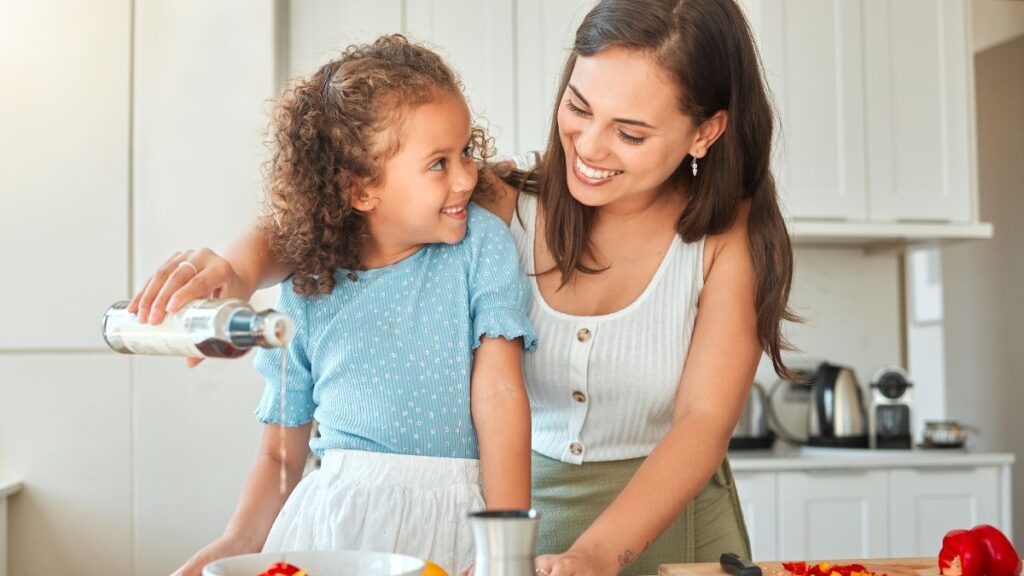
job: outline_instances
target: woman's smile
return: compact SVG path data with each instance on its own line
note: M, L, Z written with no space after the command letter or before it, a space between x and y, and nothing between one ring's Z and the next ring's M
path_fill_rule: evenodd
M573 171L575 176L583 183L590 186L600 186L609 182L615 177L624 172L620 170L609 170L596 167L586 162L577 154L575 154L575 160L573 163Z

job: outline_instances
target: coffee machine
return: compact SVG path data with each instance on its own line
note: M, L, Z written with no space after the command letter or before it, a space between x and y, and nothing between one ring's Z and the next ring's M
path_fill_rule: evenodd
M886 449L912 449L911 419L912 391L913 386L904 370L898 367L886 367L876 373L870 385L869 436L871 448Z

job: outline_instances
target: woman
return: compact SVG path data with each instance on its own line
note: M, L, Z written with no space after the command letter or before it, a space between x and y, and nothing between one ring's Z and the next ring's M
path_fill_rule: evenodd
M565 65L547 149L532 172L512 171L494 194L479 195L478 202L511 224L525 271L534 275L531 317L539 335L539 350L523 359L533 423L533 500L542 517L537 570L541 575L655 573L662 562L716 561L720 552L733 551L749 556L749 544L725 452L762 351L768 352L778 373L789 374L779 356L786 347L780 323L793 317L787 308L793 256L768 165L774 121L748 23L734 0L604 0L592 9L578 29L573 51ZM265 230L258 227L223 258L205 249L175 254L159 269L136 299L141 317L159 321L165 311L210 293L247 298L258 286L287 276L268 249Z

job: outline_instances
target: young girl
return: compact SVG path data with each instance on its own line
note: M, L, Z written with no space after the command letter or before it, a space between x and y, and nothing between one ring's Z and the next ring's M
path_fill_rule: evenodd
M382 37L371 45L354 46L288 91L273 112L274 152L268 176L268 215L265 226L273 253L295 271L282 287L278 309L293 317L297 331L286 351L259 351L254 364L268 383L255 415L266 425L261 450L225 534L198 553L180 572L194 574L215 557L260 550L359 549L400 552L431 560L454 574L472 563L472 540L465 514L477 508L529 508L530 420L521 367L522 350L535 347L535 335L526 316L529 294L509 230L501 220L469 202L478 177L475 159L485 154L485 134L473 125L455 73L435 54L396 35ZM321 459L321 466L299 482L308 445ZM284 438L288 499L279 492L281 426ZM310 440L311 422L318 422L319 437Z

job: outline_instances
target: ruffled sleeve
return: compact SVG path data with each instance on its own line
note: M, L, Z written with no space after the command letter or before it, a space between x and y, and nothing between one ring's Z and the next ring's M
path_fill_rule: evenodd
M466 241L470 252L469 281L470 303L473 331L473 350L479 346L483 337L513 339L522 338L524 350L531 351L536 348L537 337L528 317L528 313L531 295L526 277L520 267L514 241L508 228L501 219L471 203Z

